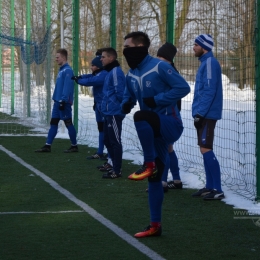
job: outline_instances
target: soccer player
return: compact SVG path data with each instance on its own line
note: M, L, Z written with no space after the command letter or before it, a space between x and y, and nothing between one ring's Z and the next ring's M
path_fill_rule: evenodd
M74 95L74 82L71 78L73 77L73 71L67 62L68 53L66 49L57 49L55 60L60 67L57 77L54 92L52 98L54 101L51 119L50 123L50 127L47 138L46 143L43 147L35 151L40 153L45 152L51 152L51 146L56 135L58 130L58 124L60 120L63 120L68 131L71 143L71 147L63 152L67 153L78 152L77 140L76 139L76 131L74 126L72 122L72 107Z
M182 184L179 172L178 159L175 152L173 148L173 144L170 144L168 148L168 156L162 179L163 186L164 192L168 191L168 189L182 189L183 184ZM174 58L177 52L177 48L171 43L167 42L161 46L158 50L157 53L157 57L162 60L168 63L178 72L173 62L173 58ZM172 181L167 182L168 172L169 168L172 175ZM181 109L181 100L177 100L177 106L179 110L180 113Z
M103 99L101 105L101 111L104 116L104 143L107 149L113 165L113 169L103 174L101 178L109 179L113 179L121 177L122 175L121 169L122 165L122 154L123 152L121 140L122 122L125 117L121 110L121 104L125 87L125 76L117 60L117 53L115 49L109 47L102 49L102 53L101 60L104 68L108 73L105 79L103 87Z
M92 60L91 65L92 74L85 74L71 78L77 82L77 84L88 87L92 86L93 88L94 104L93 109L95 112L96 119L98 131L99 131L99 144L98 149L96 153L86 158L89 159L105 159L104 156L103 152L104 148L104 133L103 131L104 117L101 112L101 104L103 97L103 85L106 77L108 73L107 71L103 69L103 66L101 60L101 55L98 55Z
M150 45L150 40L147 34L143 32L137 31L126 35L124 39L124 48L123 53L130 68L129 72L126 76L126 88L124 94L124 98L121 106L124 113L129 113L136 104L137 100L141 109L134 114L134 123L142 148L144 155L144 164L140 169L128 176L129 179L139 181L148 178L148 194L150 213L150 225L143 231L135 234L135 237L160 236L162 231L161 224L161 216L163 197L164 195L161 180L165 165L168 151L168 144L176 142L183 132L183 126L179 111L176 105L177 101L184 97L190 92L190 88L186 81L173 69L171 65L156 58L151 57L148 53L148 49Z
M213 147L214 131L217 120L221 120L223 101L221 68L219 63L212 53L212 50L214 43L211 35L203 34L196 37L193 49L196 57L198 57L201 64L197 72L192 109L192 116L194 119L194 125L197 132L198 144L200 148L200 151L203 157L204 165L206 176L206 183L205 187L192 194L192 197L203 197L204 200L220 200L224 198L224 194L221 187L221 176L219 163L213 151Z

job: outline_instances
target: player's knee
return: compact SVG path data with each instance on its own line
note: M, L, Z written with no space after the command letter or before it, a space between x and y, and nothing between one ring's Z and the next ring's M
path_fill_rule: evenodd
M150 111L137 111L134 115L134 122L138 122L143 121L147 122L153 130L155 139L156 138L161 136L160 129L160 121L159 117L156 112Z
M98 130L99 132L103 132L103 128L104 124L103 122L97 122Z
M68 127L71 125L72 125L72 119L71 118L69 119L64 120L65 126Z
M160 120L158 115L156 115L158 114L152 111L142 110L144 111L139 111L135 112L134 117L133 115L134 121L134 122L143 121L147 121L148 123L152 125L155 124L160 124Z
M200 147L200 151L202 155L203 154L212 150L212 149L207 148L203 147Z
M58 124L60 120L59 118L51 118L50 125L58 125Z
M144 119L144 115L143 111L138 111L136 112L135 113L133 117L134 121L134 122L143 121Z

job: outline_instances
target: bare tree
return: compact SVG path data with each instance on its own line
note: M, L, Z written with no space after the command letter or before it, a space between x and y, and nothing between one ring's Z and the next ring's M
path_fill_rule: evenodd
M178 49L177 59L179 69L195 71L199 64L193 56L192 47L195 37L202 33L208 33L212 35L215 43L214 52L220 61L224 72L226 74L239 84L240 89L246 86L254 87L254 45L253 41L255 12L254 0L183 0L176 0L175 15L174 42ZM167 0L117 0L116 4L117 18L117 47L119 61L126 72L128 67L122 54L124 36L131 31L139 30L146 31L151 39L150 54L155 55L159 46L166 41L167 5ZM89 73L89 66L98 48L110 46L110 0L80 0L80 17L79 21L80 35L80 47L79 54L80 58L79 69L80 73ZM64 45L72 55L72 31L74 21L72 19L72 0L51 0L51 19L52 25L51 32L52 36L51 41L53 55L55 50L60 47L60 13L63 9L64 17ZM31 4L31 22L32 28L46 28L46 0L33 0ZM18 33L18 28L22 29L26 22L26 0L15 1L15 27ZM11 11L10 0L2 0L2 27L10 32ZM39 80L39 84L44 80L38 72L34 70L35 64L33 64L31 74ZM16 49L19 59L21 50L17 45ZM58 68L55 64L53 74L56 75ZM69 63L73 56L69 55ZM43 33L38 33L40 39ZM44 68L39 65L40 71Z

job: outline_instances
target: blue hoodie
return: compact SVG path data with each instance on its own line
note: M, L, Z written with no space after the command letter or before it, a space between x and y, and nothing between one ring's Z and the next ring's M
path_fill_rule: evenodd
M66 63L60 67L57 77L54 92L52 98L55 101L59 102L61 100L66 102L64 103L70 103L71 105L73 104L74 90L74 81L70 78L73 77L73 71L71 67Z
M221 68L219 63L213 55L212 51L210 51L199 58L201 64L197 72L196 79L192 109L192 116L194 117L198 114L208 119L219 120L222 116L223 99L222 86L222 81Z
M161 114L173 116L181 121L180 113L176 105L177 101L184 97L190 92L190 88L188 84L184 79L171 65L156 58L154 58L149 55L147 55L141 63L140 63L136 69L130 69L126 77L126 87L123 100L122 105L131 99L133 106L138 102L140 106L140 110L150 110ZM150 108L143 102L143 98L147 98L148 97L154 97L156 108Z

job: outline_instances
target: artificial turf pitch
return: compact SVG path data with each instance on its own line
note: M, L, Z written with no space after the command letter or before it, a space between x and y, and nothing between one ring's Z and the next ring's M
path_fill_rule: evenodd
M1 162L0 167L0 259L72 259L149 259L149 257L122 239L109 229L92 217L81 208L52 187L41 178L12 158L0 149ZM69 147L69 140L55 139L51 153L38 154L33 151L44 145L45 137L36 137L0 136L0 145L10 151L28 164L45 174L80 200L87 204L131 236L144 228L149 224L148 195L145 191L147 187L147 180L138 182L128 181L127 176L139 167L124 159L122 170L123 177L115 180L101 179L102 173L95 167L105 162L100 160L89 160L85 158L97 150L83 145L79 145L79 153L67 154L62 151ZM256 226L251 219L234 219L234 211L232 207L220 201L206 201L190 197L194 190L185 188L181 190L169 190L164 197L162 221L163 233L161 237L142 238L138 240L163 258L168 259L218 260L223 259L259 259L260 245L260 227Z

